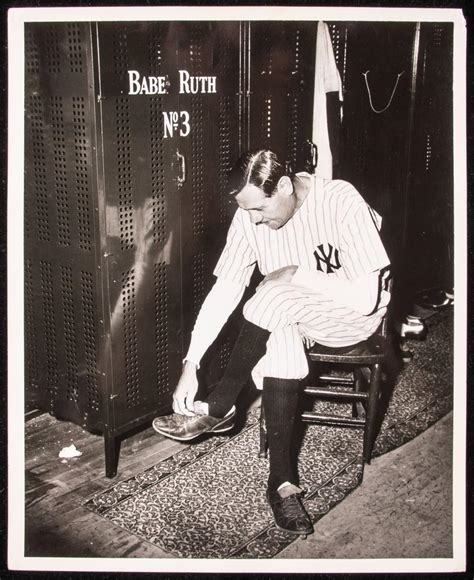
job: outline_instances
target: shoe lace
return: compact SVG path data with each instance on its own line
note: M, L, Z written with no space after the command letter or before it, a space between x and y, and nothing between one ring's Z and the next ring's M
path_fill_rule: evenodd
M285 498L282 498L282 502L284 505L285 512L288 517L296 519L301 517L305 517L305 512L303 508L298 494L293 494Z

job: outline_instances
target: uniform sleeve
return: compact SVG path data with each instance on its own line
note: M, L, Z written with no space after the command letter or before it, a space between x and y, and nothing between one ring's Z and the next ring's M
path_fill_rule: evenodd
M379 280L379 272L375 271L356 279L347 279L335 277L318 271L307 270L299 267L291 280L293 284L307 288L319 293L330 299L338 306L346 306L359 313L364 315L368 315L373 312L376 306L377 300Z
M234 282L235 284L248 286L256 263L256 257L254 251L249 243L242 217L242 210L238 209L235 214L230 226L227 237L226 244L222 252L214 271L215 276Z
M195 323L188 352L183 362L188 360L196 364L198 368L202 357L218 335L230 315L235 309L241 300L245 287L242 285L235 284L225 279L219 278L211 289L203 303Z
M389 265L390 261L380 238L379 231L381 220L380 216L363 201L356 204L353 211L345 218L342 224L341 263L347 278L352 279L361 277L367 274L381 269Z

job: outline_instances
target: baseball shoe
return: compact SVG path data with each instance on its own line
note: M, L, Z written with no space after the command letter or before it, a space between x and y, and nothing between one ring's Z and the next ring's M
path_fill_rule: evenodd
M199 415L187 416L175 413L170 415L155 418L152 424L155 431L167 437L180 441L188 441L196 438L205 433L220 433L228 431L234 427L235 422L236 409L234 405L229 412L224 417L220 418L213 417L209 415Z
M301 501L300 497L302 493L300 489L292 485L290 492L294 491L288 495L284 496L278 491L267 490L267 500L272 510L276 527L284 531L297 535L305 536L314 532L312 523Z

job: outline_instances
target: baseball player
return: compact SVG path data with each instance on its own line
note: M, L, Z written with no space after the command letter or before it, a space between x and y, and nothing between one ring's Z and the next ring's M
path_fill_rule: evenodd
M229 229L225 246L214 271L217 280L203 303L195 324L180 379L173 395L173 415L155 418L153 425L157 432L177 440L189 441L204 433L221 433L234 427L236 399L250 376L262 391L262 402L267 427L270 467L267 495L277 527L295 534L311 534L312 523L303 506L292 454L292 438L301 382L308 372L305 344L317 342L330 347L348 346L365 339L374 333L386 311L390 296L382 287L382 271L388 267L389 261L379 236L380 218L367 204L351 184L340 180L326 180L304 172L288 175L284 166L273 152L264 149L250 152L241 158L233 172L234 187L231 192L238 206ZM255 293L243 306L244 323L220 383L204 401L194 401L198 386L196 372L202 357L240 301L256 265L264 276Z

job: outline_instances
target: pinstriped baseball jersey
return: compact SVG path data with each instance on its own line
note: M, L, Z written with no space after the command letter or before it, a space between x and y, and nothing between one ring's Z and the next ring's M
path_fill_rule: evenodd
M252 223L248 212L239 208L236 212L228 233L227 242L213 274L248 285L255 263L264 275L288 265L298 265L310 270L315 269L325 273L352 279L387 266L389 261L378 233L380 219L350 183L340 180L325 180L305 174L297 174L311 179L314 184L299 210L282 228L275 230Z
M311 188L302 205L287 223L276 231L265 226L253 224L248 211L237 209L228 233L227 242L213 274L241 284L248 284L256 264L264 275L286 266L297 265L305 269L351 280L381 269L390 264L379 235L380 218L368 205L352 185L342 180L326 180L303 173L297 176L311 181ZM305 334L324 344L335 346L351 344L365 338L374 331L385 310L390 297L383 292L376 311L367 317L336 303L316 292L311 298L311 289L298 289L305 294L305 304L312 312L303 313L299 307L300 319L293 319L286 324L299 324ZM259 300L258 293L252 300L252 308L247 308L254 322L274 331L275 327L267 310L274 307L262 296ZM289 311L296 308L294 295L283 306ZM281 312L276 315L281 320Z

